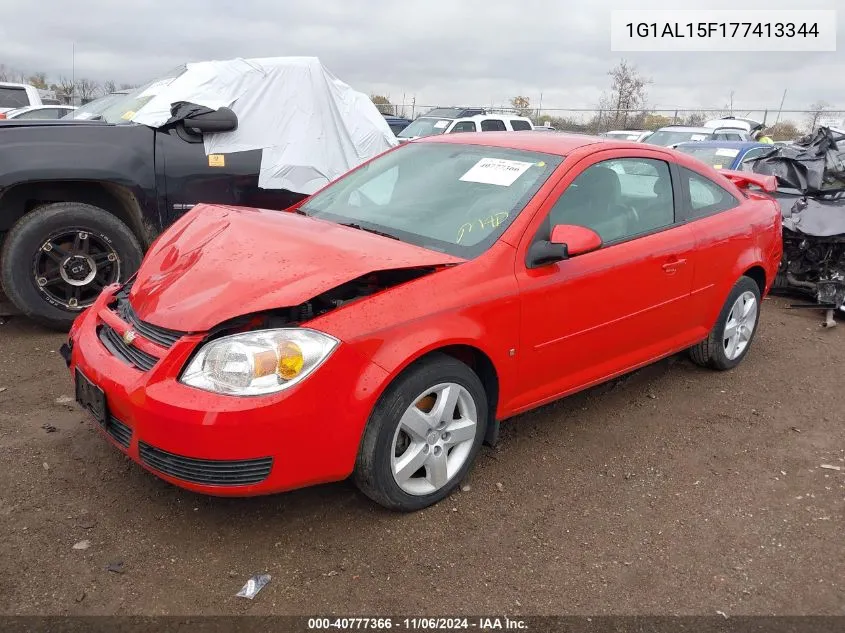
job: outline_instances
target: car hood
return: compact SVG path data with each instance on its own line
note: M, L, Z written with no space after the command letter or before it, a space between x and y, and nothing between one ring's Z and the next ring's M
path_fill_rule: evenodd
M373 272L461 263L465 260L389 238L290 212L200 204L184 216L159 237L145 257L132 286L130 302L141 319L157 326L180 331L204 331L235 317L277 308L297 306L344 283Z
M56 127L71 126L90 125L106 126L111 124L101 120L63 119L0 119L0 129L9 128L24 128L47 127Z

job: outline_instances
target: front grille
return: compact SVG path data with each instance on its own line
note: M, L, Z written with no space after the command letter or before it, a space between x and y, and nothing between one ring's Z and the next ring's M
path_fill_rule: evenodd
M117 306L117 314L143 337L165 348L169 348L179 340L185 334L182 332L171 330L164 328L142 321L135 312L128 299L118 299Z
M122 446L128 449L131 441L132 431L128 426L110 414L105 427L106 432Z
M118 316L138 332L143 337L159 345L168 349L187 333L157 326L141 320L131 305L129 295L132 285L131 281L115 295L115 303L111 306Z
M189 482L208 485L233 486L256 484L267 478L272 468L273 457L244 460L211 460L190 458L170 453L139 441L139 452L141 460L147 466L164 474Z
M149 371L159 359L133 346L126 344L120 335L107 324L104 324L99 327L98 335L104 346L115 356L125 362L143 371Z

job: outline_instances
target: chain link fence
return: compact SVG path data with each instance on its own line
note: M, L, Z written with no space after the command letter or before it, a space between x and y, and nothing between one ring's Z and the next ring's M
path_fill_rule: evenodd
M774 140L789 140L807 133L820 126L845 128L845 110L781 110L777 108L756 110L681 108L661 108L632 111L568 108L534 108L519 110L506 106L482 106L490 113L518 114L529 117L535 125L549 125L557 130L590 134L599 134L613 130L654 130L669 125L699 126L708 120L731 116L753 120L765 124ZM377 105L383 113L413 120L439 105L401 104Z

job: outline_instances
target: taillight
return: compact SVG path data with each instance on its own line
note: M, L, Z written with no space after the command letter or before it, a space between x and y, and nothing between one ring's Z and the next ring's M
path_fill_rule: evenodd
M0 113L0 119L5 119L7 118L5 113Z

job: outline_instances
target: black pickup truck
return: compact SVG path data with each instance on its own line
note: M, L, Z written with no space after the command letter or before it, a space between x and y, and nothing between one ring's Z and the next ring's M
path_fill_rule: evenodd
M289 191L258 188L261 149L207 157L203 145L203 133L227 131L237 127L237 118L230 109L201 112L156 129L105 114L96 120L0 121L0 279L7 297L25 314L49 327L66 330L82 309L91 304L105 286L127 278L139 267L143 254L157 235L179 216L200 202L283 209L305 196Z

